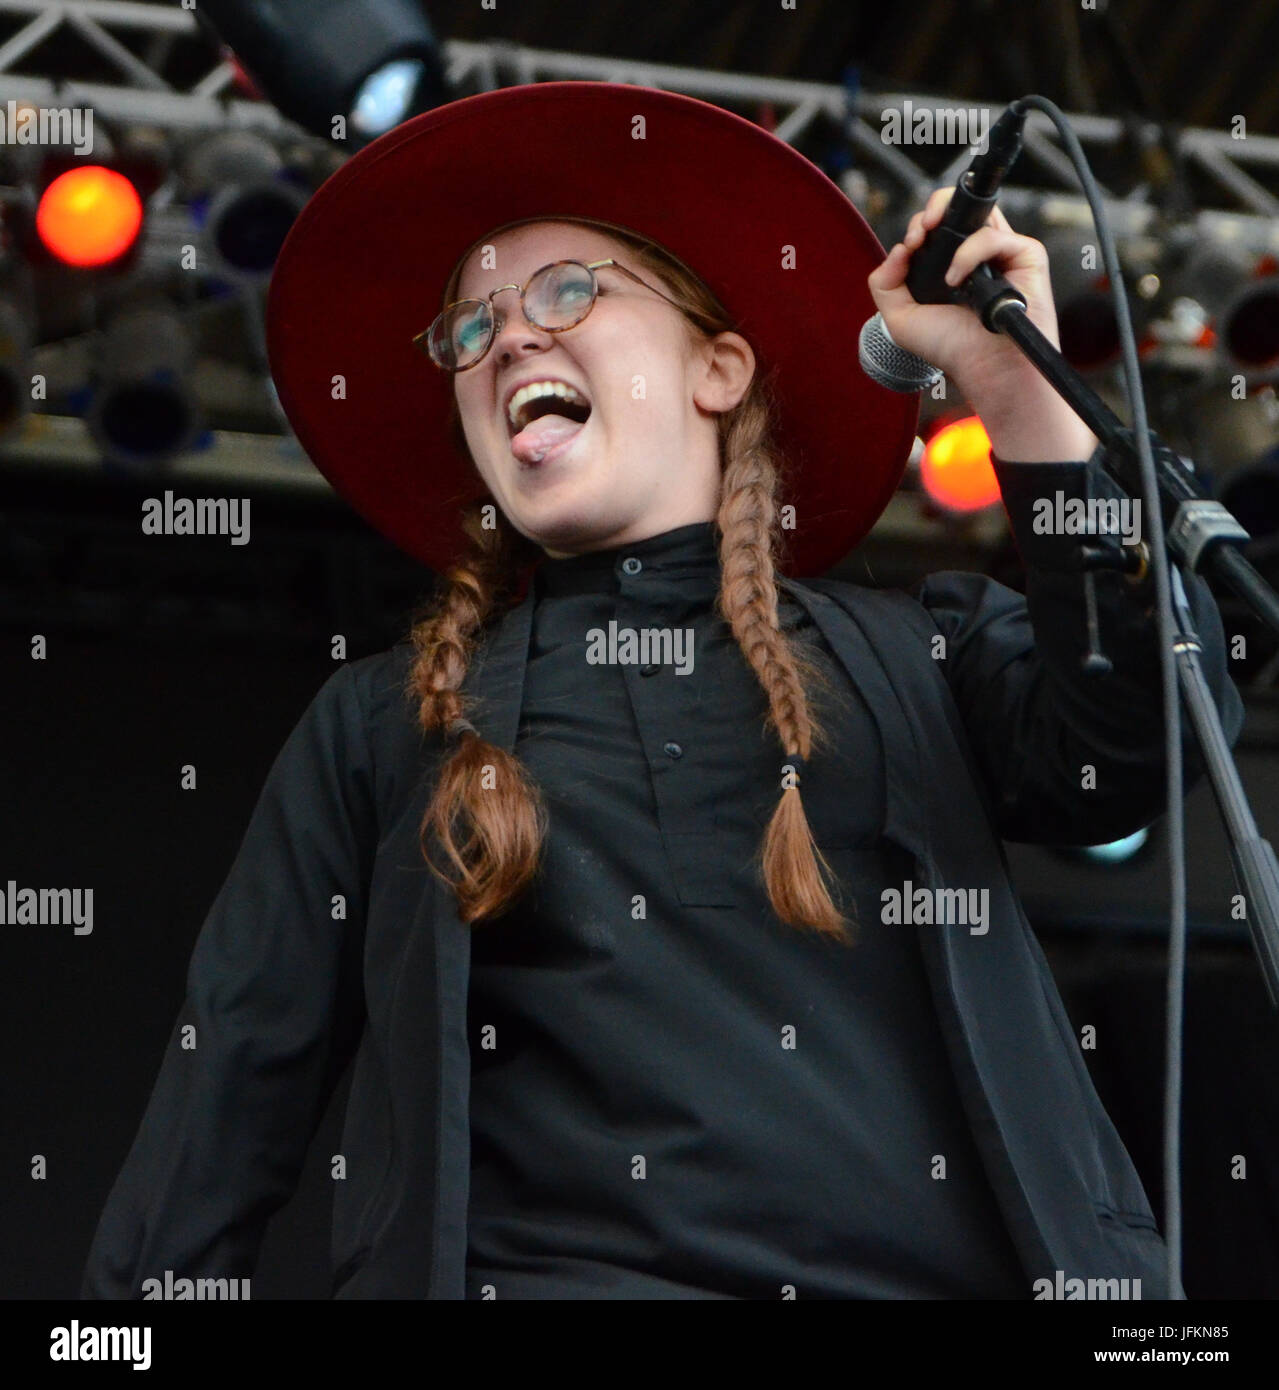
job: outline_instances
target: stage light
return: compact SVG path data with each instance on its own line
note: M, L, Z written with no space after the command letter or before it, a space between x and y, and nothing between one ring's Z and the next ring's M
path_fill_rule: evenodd
M39 199L36 216L36 227L40 240L51 255L67 265L89 268L108 265L124 257L135 246L143 221L143 204L133 184L122 174L99 164L69 170L51 181Z
M1218 332L1222 347L1230 359L1249 371L1264 371L1279 365L1279 276L1254 277L1240 288L1223 309Z
M231 282L259 283L268 279L286 235L308 198L306 191L286 181L284 162L276 150L264 137L248 131L225 132L195 145L187 157L183 176L196 220L200 224L202 244L211 272Z
M1049 226L1044 229L1041 238L1049 256L1062 356L1081 374L1099 373L1115 364L1120 358L1119 330L1109 283L1103 267L1095 233L1092 229ZM1139 351L1154 345L1146 340L1150 313L1145 294L1128 293L1129 310ZM1148 283L1148 273L1137 276L1137 284Z
M1110 865L1121 863L1133 857L1146 844L1148 837L1148 828L1141 828L1135 832L1118 840L1100 845L1084 847L1081 851L1084 857L1099 863Z
M274 0L269 6L257 0L204 0L196 13L201 22L214 28L271 103L310 132L328 138L371 139L413 115L440 104L445 98L443 67L433 32L417 0ZM337 115L350 124L350 131L334 130Z
M425 75L425 67L421 61L414 59L401 59L388 64L377 70L362 83L352 107L352 125L362 138L370 140L387 132L413 112L414 95Z
M1173 279L1177 294L1200 305L1213 332L1218 355L1226 368L1250 374L1266 374L1279 366L1279 275L1274 257L1241 245L1213 242L1192 247Z
M953 512L965 513L980 510L1000 500L999 488L990 459L990 441L984 426L978 416L969 416L945 424L926 440L920 464L921 483L929 496L941 506Z
M85 423L106 460L131 470L148 470L166 463L189 448L201 430L200 409L189 378L194 362L194 348L176 313L165 304L131 306L118 313L101 337L95 367L93 392Z

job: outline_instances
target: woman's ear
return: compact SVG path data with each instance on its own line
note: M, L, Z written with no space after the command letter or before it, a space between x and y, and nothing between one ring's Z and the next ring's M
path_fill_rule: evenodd
M719 413L732 409L743 399L753 379L756 362L754 351L744 337L731 331L724 331L702 344L699 360L699 379L693 395L694 402L707 411Z

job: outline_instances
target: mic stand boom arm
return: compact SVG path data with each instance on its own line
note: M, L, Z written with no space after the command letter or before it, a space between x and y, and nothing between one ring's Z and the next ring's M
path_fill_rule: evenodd
M1273 1007L1279 1008L1279 869L1272 845L1259 834L1198 658L1201 649L1176 566L1172 569L1174 613L1180 630L1174 648L1180 691L1207 768L1217 805L1228 835L1236 878L1245 896L1246 918ZM1204 496L1187 464L1150 430L1167 547L1172 557L1194 571L1213 574L1230 587L1278 634L1279 596L1235 547L1250 537L1221 503ZM1105 469L1130 494L1142 494L1135 436L1027 317L1025 299L1015 287L983 263L945 299L966 303L978 313L986 329L1008 336L1105 445L1103 457Z

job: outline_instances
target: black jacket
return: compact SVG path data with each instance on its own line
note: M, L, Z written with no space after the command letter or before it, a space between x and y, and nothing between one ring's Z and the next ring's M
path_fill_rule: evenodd
M251 1276L267 1217L289 1198L336 1079L355 1058L342 1147L348 1175L336 1185L332 1254L336 1298L462 1298L464 1287L469 1160L467 1008L470 931L421 857L417 833L443 744L420 734L402 690L411 650L407 644L340 668L322 688L277 756L229 875L203 926L189 967L188 990L141 1127L103 1212L82 1281L83 1297L137 1298L145 1278ZM782 581L813 618L875 715L886 756L886 836L912 856L916 886L990 886L989 932L981 936L926 926L916 928L963 1106L1029 1281L1039 1278L1141 1278L1142 1298L1168 1297L1164 1245L1137 1174L1092 1085L1044 957L1011 885L1001 841L1106 842L1152 821L1164 807L1163 737L1151 583L1135 588L1111 572L1096 577L1101 642L1115 669L1100 680L1080 674L1086 641L1081 577L1065 568L1077 540L1034 534L1030 513L1036 495L1115 492L1093 462L1086 464L998 465L1005 502L1027 569L1027 599L980 575L931 575L912 597L831 580ZM488 740L514 747L534 595L533 587L488 635L463 687L482 701L469 716ZM1220 618L1204 584L1186 584L1204 646L1204 668L1232 743L1242 727L1242 702L1227 676ZM195 1047L183 1047L183 1025L195 1024ZM1186 734L1188 773L1199 765Z

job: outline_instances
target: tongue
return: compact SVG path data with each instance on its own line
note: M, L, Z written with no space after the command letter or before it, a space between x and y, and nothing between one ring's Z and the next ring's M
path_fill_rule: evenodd
M524 463L538 463L551 448L576 434L582 427L581 423L556 414L548 414L535 419L515 435L511 443L512 453Z

